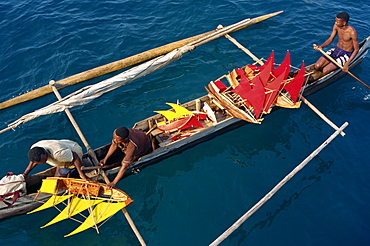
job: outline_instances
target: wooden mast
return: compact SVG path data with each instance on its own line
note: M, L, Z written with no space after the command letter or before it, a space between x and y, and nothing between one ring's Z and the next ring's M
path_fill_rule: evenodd
M171 43L146 51L114 62L85 71L69 77L56 81L55 86L58 90L66 87L72 85L107 74L133 65L137 64L168 53L173 50L195 41L199 39L207 36L217 31L218 30L214 30L185 39ZM48 94L54 92L48 84L44 86L26 93L16 97L0 103L0 110L37 98ZM246 25L237 30L239 30L251 26L265 20L277 15L283 12L283 11L273 13L254 18Z

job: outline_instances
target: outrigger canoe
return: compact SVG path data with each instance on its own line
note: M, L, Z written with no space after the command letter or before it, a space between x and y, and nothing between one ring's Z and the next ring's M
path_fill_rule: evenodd
M225 75L209 83L206 89L208 94L181 105L173 104L164 105L162 109L158 109L156 114L135 124L133 128L143 130L152 140L154 150L130 165L126 171L125 176L136 173L146 166L154 163L203 141L207 140L216 135L249 122L258 124L262 123L263 117L279 106L290 104L292 108L299 106L297 91L306 96L315 92L329 85L346 74L340 68L324 76L312 73L313 65L306 66L292 71L289 63L289 69L283 65L286 59L279 65L274 64L269 68L270 57L263 66L252 65L236 69ZM27 195L19 198L12 206L8 207L4 204L0 204L0 219L23 214L35 209L43 204L39 201L47 201L51 195L47 193L40 193L36 202L34 200L43 180L54 175L55 169L51 168L44 171L27 177ZM117 152L107 162L104 170L107 176L112 180L120 169L120 163L125 154L121 152ZM350 70L360 63L367 55L370 44L370 36L360 43L360 51L350 65ZM237 86L244 86L246 81L249 86L246 91L255 90L264 95L262 100L256 102L250 95L255 93L246 93ZM98 160L103 159L109 149L110 143L94 151ZM292 81L300 76L304 79L301 85L293 89L286 87ZM84 166L92 166L93 161L86 153L83 158ZM263 71L268 71L270 75L266 83ZM93 176L97 174L95 169L88 175ZM280 66L282 71L276 73ZM263 69L273 69L271 71Z

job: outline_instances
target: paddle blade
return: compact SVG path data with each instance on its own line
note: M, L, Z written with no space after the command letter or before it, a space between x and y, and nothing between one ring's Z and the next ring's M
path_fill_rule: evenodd
M125 202L121 202L123 203L103 203L97 204L93 211L92 212L89 216L80 226L70 233L63 237L67 237L76 234L96 225L101 222L113 215L126 206Z

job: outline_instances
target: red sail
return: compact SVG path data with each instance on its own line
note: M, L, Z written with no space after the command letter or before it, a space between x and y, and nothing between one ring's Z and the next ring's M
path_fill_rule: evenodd
M168 123L156 126L162 131L165 131L170 132L180 130L184 130L190 127L203 127L203 125L197 120L195 116L194 116L188 115L190 116L186 116L179 118L178 118Z
M282 73L284 73L284 77L283 80L285 80L287 78L290 71L290 51L287 51L286 55L283 62L273 71L273 74L275 78L279 77Z
M239 95L243 98L245 98L244 94L252 89L251 88L251 87L249 83L250 82L240 81L239 85L234 89L230 90L233 92Z
M254 85L252 89L245 93L244 94L245 97L244 98L248 100L249 103L253 106L254 110L255 118L258 119L262 111L263 106L265 98L264 88L260 78L261 77L257 76L253 78L252 81Z
M289 83L285 85L284 89L289 92L290 95L293 102L296 103L299 94L304 82L305 70L304 66L304 62L303 61L301 67L300 71L296 75Z
M180 128L178 129L183 130L184 130L191 127L198 127L203 128L203 125L199 122L195 116L192 116L190 120L183 126Z
M265 92L266 94L263 109L264 112L268 112L267 111L274 102L276 100L277 94L279 91L284 80L285 72L285 71L281 73L279 77L275 79L266 86L265 87Z
M273 64L274 64L274 51L272 51L268 59L262 66L258 67L258 68L260 71L267 67L270 62Z
M235 69L235 71L237 75L240 80L240 83L249 83L249 80L247 76L246 75L245 71L241 68L237 69Z
M265 63L260 67L260 71L261 71L259 75L261 79L262 84L265 86L271 78L272 75L271 74L273 70L274 66L274 51L272 51L270 56L266 63Z

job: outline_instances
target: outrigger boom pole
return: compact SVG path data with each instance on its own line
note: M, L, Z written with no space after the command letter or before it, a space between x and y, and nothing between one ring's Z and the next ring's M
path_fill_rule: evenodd
M297 166L287 175L269 192L257 203L241 217L230 227L222 234L208 246L217 246L239 227L255 212L265 203L284 185L296 174L305 167L308 163L310 161L322 151L332 140L338 136L338 134L344 130L344 128L348 126L348 122L346 122L324 142L305 159Z
M94 151L93 151L83 134L74 118L70 112L67 108L64 110L68 117L78 134L80 138L84 144L90 156L92 157L94 165L96 166L98 165L98 161ZM125 208L122 208L122 211L128 222L142 246L146 246L146 244L141 236L134 223L129 214ZM52 89L58 100L61 100L62 98L57 89L55 86L55 81L51 80L53 81L48 82ZM100 173L104 179L106 183L110 183L110 182L104 171L100 168Z

